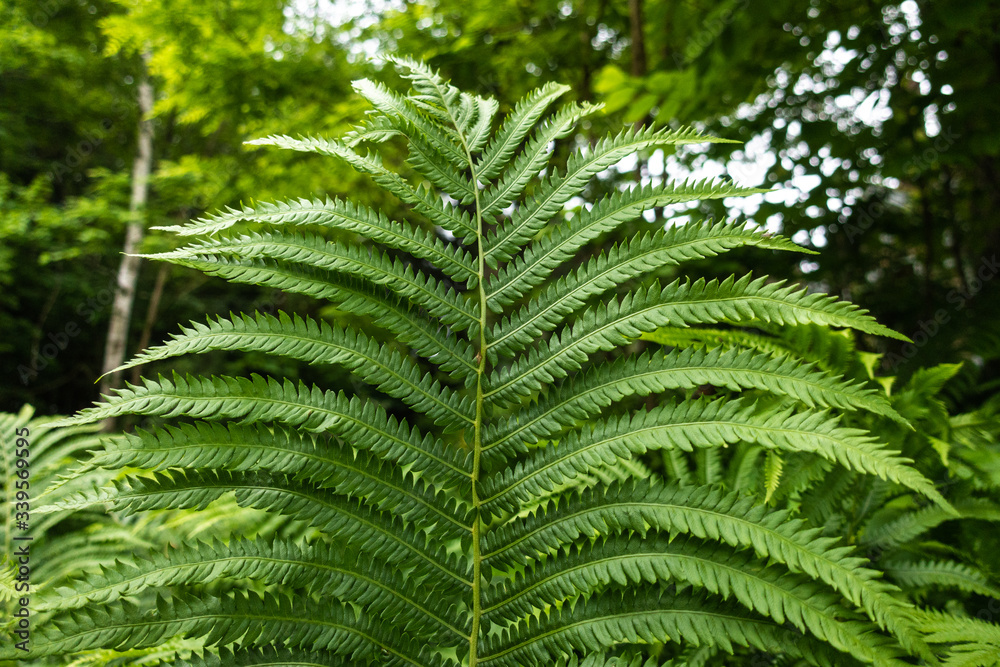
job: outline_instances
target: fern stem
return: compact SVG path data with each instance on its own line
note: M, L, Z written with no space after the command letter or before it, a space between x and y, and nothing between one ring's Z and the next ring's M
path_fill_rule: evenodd
M478 642L482 613L482 596L481 511L482 503L479 498L477 486L480 474L483 439L484 404L483 379L486 371L487 355L486 333L487 329L487 300L485 290L485 255L483 245L484 236L482 206L480 198L481 189L476 168L468 142L445 96L441 95L444 107L462 144L469 167L474 197L477 252L477 288L479 299L479 344L477 352L476 407L474 426L472 489L473 510L472 531L473 570L472 593L473 600L472 625L469 640L469 667L476 667L478 662Z
M479 629L482 612L481 603L481 568L482 556L480 551L481 505L477 487L480 474L484 412L484 402L483 379L485 374L487 359L486 349L487 311L485 288L485 257L483 247L483 223L480 202L480 189L473 160L467 148L474 189L476 211L478 258L478 277L477 286L480 302L479 340L477 379L476 386L477 390L476 403L472 490L473 508L472 546L473 550L473 620L470 638L470 648L469 667L476 667Z

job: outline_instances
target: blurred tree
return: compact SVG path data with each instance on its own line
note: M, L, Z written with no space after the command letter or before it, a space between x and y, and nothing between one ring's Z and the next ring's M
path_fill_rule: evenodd
M44 411L68 388L79 394L81 387L74 375L92 350L100 350L98 313L110 303L109 276L117 236L124 230L128 179L122 175L134 145L129 130L136 122L134 97L127 87L133 64L104 57L97 18L118 10L112 3L101 0L82 4L55 1L4 0L0 7L0 135L0 285L0 310L5 334L0 345L0 366L8 380L3 386L3 403L9 410L24 400L36 400Z
M739 181L763 176L760 170L741 168L742 161L774 161L768 179L782 190L762 198L754 217L823 252L786 275L811 281L873 309L881 320L914 338L917 345L887 347L887 365L907 376L917 365L929 365L978 348L981 334L996 328L998 285L988 280L1000 270L993 258L1000 248L997 160L1000 132L990 120L1000 105L1000 37L1000 2L757 2L749 1L717 25L706 17L706 36L716 35L702 52L689 47L678 61L695 74L699 89L683 96L698 106L714 132L745 139L747 147L736 152L710 151L705 156L729 161L729 173ZM734 100L727 101L720 92L735 90ZM673 91L657 103L670 105Z
M614 188L625 178L660 179L661 166L779 188L735 210L713 202L683 213L695 216L745 215L824 251L805 263L756 266L772 275L804 280L866 305L883 321L915 338L917 345L883 347L887 366L904 379L914 364L998 356L996 254L1000 240L997 157L1000 133L990 122L998 103L998 3L993 1L727 0L715 3L656 0L440 0L387 4L376 21L345 1L361 18L337 29L318 8L276 0L93 2L0 0L5 30L0 37L0 206L5 243L0 250L0 283L17 286L0 296L0 313L11 326L0 361L18 380L0 394L8 410L44 394L63 412L78 407L98 369L112 276L128 215L128 168L135 149L137 58L122 52L125 45L149 43L155 48L150 70L156 86L157 168L152 176L149 216L154 225L181 221L255 193L266 200L276 192L370 191L365 180L297 156L264 162L240 142L282 128L336 135L359 104L346 83L366 70L344 52L374 38L382 51L408 53L441 68L462 88L498 96L505 108L539 82L570 82L576 99L604 102L607 114L591 118L585 132L596 137L621 120L703 124L711 132L747 143L663 156L648 153L593 182L588 198ZM166 334L154 321L177 322L197 313L226 311L234 297L274 308L278 297L251 291L235 295L192 274L140 275L138 311L148 316L130 329L130 352L138 337L155 340ZM74 322L80 329L71 352L48 358L52 337ZM707 276L738 271L746 267L712 262L701 267ZM148 308L157 284L164 292L157 308ZM165 241L153 233L145 247L157 250ZM622 229L628 235L646 223L639 221ZM372 201L384 210L393 202Z
M158 95L154 109L156 169L151 175L147 215L149 225L178 223L213 209L277 191L316 195L348 189L364 195L368 185L349 171L322 167L309 158L259 161L259 152L245 148L242 141L278 130L310 129L339 135L345 116L356 117L359 104L350 93L349 82L359 73L330 31L315 23L293 21L289 3L272 0L230 0L224 3L182 2L89 2L0 0L0 87L0 222L4 239L0 254L0 317L5 323L0 366L10 380L0 388L0 404L12 410L26 401L37 405L41 412L72 412L98 396L93 384L100 370L122 241L130 215L130 169L135 153L140 62L135 45L148 44L154 53L148 68ZM140 330L147 340L165 337L174 322L232 309L235 300L274 311L281 296L250 288L240 293L187 271L171 271L169 275L139 274L136 310L151 319L132 322L127 333L127 354L134 353ZM166 241L156 232L144 241L146 251L161 248ZM156 309L147 307L158 284L165 292Z
M125 361L126 347L141 259L137 256L145 231L145 219L149 190L149 178L153 163L152 145L154 136L152 113L154 94L147 70L149 56L148 52L143 54L142 68L139 73L138 100L139 122L136 151L131 176L131 193L129 207L130 220L127 226L122 260L119 268L105 348L100 389L101 394L108 394L112 388L121 388L120 373L112 372ZM114 420L106 420L105 425L106 431L113 428Z

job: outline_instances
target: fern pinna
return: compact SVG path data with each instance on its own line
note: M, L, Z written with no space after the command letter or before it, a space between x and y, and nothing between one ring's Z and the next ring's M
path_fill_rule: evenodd
M554 144L599 106L573 104L548 112L567 87L547 84L524 98L500 124L496 101L461 92L420 62L392 61L413 86L406 96L366 79L355 85L375 111L343 139L273 137L251 142L332 156L350 164L409 207L405 221L342 199L301 199L230 210L170 230L203 239L155 257L233 281L326 299L354 318L350 327L296 315L236 314L193 324L127 366L215 350L270 353L318 365L337 364L380 393L351 393L269 377L158 377L121 391L70 420L76 424L129 413L184 421L110 440L96 465L145 470L114 485L62 500L59 509L104 504L123 514L167 508L203 508L224 496L310 525L301 539L191 541L164 553L113 564L47 603L59 613L33 637L33 655L155 646L178 636L203 639L204 649L177 657L185 664L294 665L620 665L670 652L679 644L786 656L820 665L905 663L908 655L934 660L916 629L916 613L849 549L807 527L800 519L719 487L682 484L643 471L638 457L651 449L682 453L750 442L778 452L805 452L906 487L948 509L930 481L864 431L840 426L835 411L864 410L898 418L881 394L788 357L679 348L636 353L634 340L663 326L820 324L897 337L854 305L763 278L658 282L653 271L743 246L796 251L788 240L731 223L690 224L645 232L592 257L586 245L657 206L755 192L723 182L662 183L618 191L574 212L568 205L599 173L641 150L718 140L689 129L630 129L579 150L558 170L549 166ZM366 144L406 141L417 184L391 170ZM693 390L706 385L732 390L714 397Z

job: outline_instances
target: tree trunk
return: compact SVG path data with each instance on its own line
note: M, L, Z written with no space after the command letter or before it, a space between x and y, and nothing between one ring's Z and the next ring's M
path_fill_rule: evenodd
M129 329L141 259L135 255L144 236L145 210L148 194L148 183L152 165L153 126L151 117L154 93L145 68L150 56L143 54L143 67L138 86L138 99L139 119L137 149L133 167L130 207L130 220L127 228L122 261L119 269L108 332L102 371L104 375L100 385L100 394L106 394L121 384L121 373L109 373L124 362ZM104 430L111 430L114 426L114 420L106 420Z
M629 8L630 31L631 41L631 75L638 78L647 76L647 60L643 26L642 9L642 0L629 0L628 4ZM643 161L638 155L634 172L636 181L641 185L643 173ZM637 120L633 125L637 130L650 120L648 114L645 118Z
M635 77L645 76L647 72L647 63L642 14L642 0L629 0L630 31L631 41L631 74Z
M149 344L153 327L158 315L158 309L172 265L163 261L159 267L147 310L145 322L140 338L136 347L137 351L145 350ZM132 369L129 380L132 384L136 384L140 381L141 367L137 366Z

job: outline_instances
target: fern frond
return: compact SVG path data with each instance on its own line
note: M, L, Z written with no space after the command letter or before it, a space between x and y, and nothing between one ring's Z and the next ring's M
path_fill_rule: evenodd
M786 324L815 322L827 325L849 327L877 335L888 335L889 330L877 324L866 312L853 305L822 294L807 294L804 289L777 283L768 284L761 278L754 280L747 276L738 280L682 282L678 280L661 289L657 284L638 290L617 301L583 311L573 326L508 367L497 372L485 396L496 403L509 404L541 388L543 384L579 370L593 352L612 349L626 344L643 333L666 325L681 326L722 321L737 323L758 320Z
M482 180L487 181L496 178L506 166L522 141L532 130L547 108L559 97L569 91L570 87L562 84L548 83L533 91L516 105L499 130L486 146L480 159L475 166L475 171Z
M739 347L756 350L774 355L789 355L811 363L820 368L838 373L845 373L854 362L855 346L854 338L849 332L831 330L819 325L802 325L778 328L759 322L754 325L764 333L737 329L716 329L712 328L684 329L668 327L642 335L643 339L674 347Z
M657 146L713 142L729 144L728 140L703 135L690 128L675 130L658 130L647 128L639 130L629 129L612 138L602 139L586 155L576 154L570 158L564 174L555 174L544 181L535 195L505 223L484 239L483 256L488 266L496 266L498 262L510 259L521 245L530 239L550 221L552 217L598 173L640 150Z
M284 202L258 204L255 208L228 209L224 212L209 216L183 225L154 227L154 229L169 231L181 236L212 235L229 229L240 221L266 224L278 227L296 227L312 225L353 232L395 249L403 251L432 263L456 281L475 281L477 277L472 258L461 248L443 243L436 235L407 223L390 220L382 213L348 201L329 199L301 199Z
M921 434L893 428L887 443L852 425L872 422L869 413L908 424L893 406L923 422L919 407L933 400L935 423L949 428L944 403L916 388L890 402L859 374L850 338L828 332L835 326L903 339L851 304L766 278L678 279L662 287L663 269L744 247L801 251L793 242L732 223L687 225L643 232L600 253L584 247L657 206L762 192L710 180L608 189L614 194L586 203L592 180L638 151L716 139L688 129L630 129L583 146L557 165L552 148L599 106L573 104L547 112L568 87L548 84L518 103L495 132L497 101L461 91L425 63L391 56L409 91L362 79L354 87L375 109L340 139L274 136L250 142L335 157L376 183L401 219L338 198L295 199L235 208L166 230L199 240L154 257L234 282L327 300L322 316L346 315L338 326L310 316L235 313L193 324L125 364L123 368L218 350L273 355L317 366L316 385L260 375L143 379L57 425L64 429L129 415L149 418L142 430L110 437L83 467L59 481L32 512L34 526L50 526L75 512L82 525L110 510L127 522L106 533L149 555L106 555L104 538L66 537L74 555L50 560L58 571L76 567L81 577L39 597L50 620L33 637L31 658L87 651L86 661L145 664L173 658L190 665L341 665L637 667L689 659L689 667L725 662L724 652L823 665L936 663L932 650L905 595L832 534L847 522L869 548L880 530L899 545L955 515L947 500L898 448L923 463ZM969 572L930 562L898 573L907 587L946 583L974 593L988 590ZM809 501L819 475L832 474L833 492L857 479L866 491L856 507ZM406 144L411 179L402 177L378 151ZM965 517L993 518L996 507L974 507L959 493ZM323 384L347 374L357 379L350 394ZM937 389L955 370L942 367L925 376ZM62 463L79 453L72 445L50 444ZM643 352L639 336L659 340L673 348ZM800 515L827 521L811 528Z
M157 382L145 378L143 386L130 386L109 398L106 403L83 411L78 416L61 422L67 424L95 421L131 413L155 416L184 416L217 420L239 420L243 422L275 422L314 432L326 432L340 436L357 448L368 449L380 457L428 470L429 480L436 486L446 483L469 483L465 480L471 473L467 456L387 415L383 409L371 403L337 393L256 376L251 379L219 377L214 379L184 378L175 375L172 381L161 376ZM441 476L430 475L430 469Z
M352 149L364 142L381 143L400 135L400 131L393 126L385 116L370 116L359 123L343 135L342 139L345 145Z
M625 458L660 448L677 448L683 451L751 441L775 450L814 453L847 468L866 472L903 484L933 499L944 508L951 508L928 479L908 465L908 461L882 448L879 442L862 431L840 427L836 419L823 412L763 411L753 404L724 400L702 400L662 405L647 412L611 418L579 431L572 432L557 444L533 451L526 460L492 477L483 487L481 497L484 507L490 508L494 502L507 509L529 497L545 495L555 487L601 461Z
M299 317L290 318L283 312L277 317L258 313L254 319L247 315L209 320L204 324L192 322L190 328L184 328L167 343L151 348L117 369L121 370L180 355L202 353L213 350L233 350L274 354L317 364L341 364L354 372L363 380L429 416L448 430L460 430L474 422L475 408L470 400L459 396L428 374L424 374L414 360L380 344L362 333Z
M536 404L518 414L496 422L486 431L484 453L496 449L508 456L524 449L524 445L551 437L580 420L592 417L611 404L631 395L645 396L673 389L694 388L705 384L737 391L756 389L792 398L810 407L833 407L845 409L864 409L896 419L901 419L882 394L810 368L785 357L772 358L747 351L686 349L660 354L645 353L630 357L622 357L594 367L556 387Z
M232 239L223 239L198 242L174 251L143 256L150 259L170 260L182 265L187 259L232 255L244 259L262 258L305 265L313 268L351 275L386 287L401 297L427 309L430 314L456 329L462 330L474 325L480 320L476 308L432 277L409 265L375 250L327 241L318 236L290 235L267 233L246 235Z
M883 568L890 579L906 589L937 587L949 588L994 598L1000 600L1000 589L991 583L986 575L978 569L960 562L945 560L925 560L916 561L900 560L891 560L883 564Z
M408 133L410 150L407 161L415 168L417 172L426 177L433 185L446 192L453 193L453 198L457 200L459 204L467 205L474 202L477 193L473 185L456 169L446 162L436 161L438 154L433 147L424 142L420 137L419 133Z
M611 586L632 587L664 585L671 582L685 583L727 599L732 597L749 610L770 618L779 624L789 622L800 631L810 633L843 651L864 651L855 638L849 636L839 617L848 613L832 594L821 591L805 577L782 572L776 567L767 567L748 552L735 553L729 548L683 539L620 537L572 551L569 556L552 558L528 571L514 581L510 589L497 594L497 599L486 599L484 613L485 617L516 621L530 615L539 598L553 604L578 597L581 591L597 591Z
M32 568L32 577L38 581L37 592L42 595L48 595L55 587L64 586L75 578L87 573L99 572L102 565L141 551L145 551L157 546L150 536L132 526L123 526L118 523L100 522L95 515L95 522L90 524L85 530L59 536L56 549L46 550L45 559L36 569ZM39 507L45 507L47 503L59 501L43 496L37 500ZM39 519L59 516L59 511L48 514L38 514ZM79 520L88 515L74 511L71 518Z
M608 658L604 655L592 653L581 659L574 654L568 658L559 660L554 663L555 667L656 667L657 663L655 658L646 659L642 656L631 655L627 653Z
M486 291L488 305L492 311L499 312L542 282L558 267L568 260L581 248L594 239L641 215L644 211L673 203L698 199L711 199L752 194L757 191L738 187L732 184L707 181L695 181L643 186L617 193L601 200L590 209L582 211L577 218L556 227L550 235L528 245L523 254L517 257L488 279ZM721 223L717 226L693 225L688 233L697 236L707 233L727 234L745 239L749 234L740 232L741 226L731 223ZM766 248L803 251L802 249L779 237L770 238L760 234L753 245ZM686 226L677 230L671 234L684 235Z
M462 147L444 130L420 111L427 110L427 106L418 109L412 99L404 97L390 90L382 84L365 79L354 81L353 89L368 101L389 120L400 122L399 129L404 131L414 129L418 137L428 142L430 148L455 168L462 169L468 166L467 157Z
M154 434L143 431L109 444L104 452L95 458L94 464L109 468L137 467L152 471L164 471L172 468L241 471L263 470L289 476L349 497L362 497L367 502L419 526L432 527L453 539L464 537L470 528L469 508L462 497L452 499L429 490L424 475L406 475L396 466L386 464L366 451L356 452L329 442L319 442L311 435L277 427L268 428L258 425L223 425L200 422L176 427L166 427Z
M401 299L380 292L378 287L349 277L307 267L265 261L199 257L169 261L238 283L262 285L336 302L339 308L356 315L372 317L376 323L397 336L400 341L408 344L425 358L439 365L441 369L470 381L469 371L475 371L474 353L468 341L440 330L440 326Z
M441 633L452 639L467 639L466 623L454 610L455 599L449 600L441 590L435 597L426 596L426 591L385 564L362 559L340 547L318 544L305 546L279 541L235 540L226 545L220 542L203 543L171 550L165 554L151 553L148 559L132 558L103 569L100 575L94 574L73 588L60 589L38 601L37 610L44 611L55 608L68 609L109 602L139 593L151 587L159 588L208 583L224 578L231 579L252 578L266 584L300 589L307 594L354 602L396 618L405 632Z
M178 667L350 667L350 660L331 651L317 651L297 649L278 649L268 646L253 648L240 647L234 651L221 646L217 652L203 651L201 655L195 655L185 658L175 658L169 663Z
M495 325L489 343L489 351L493 361L499 356L512 356L537 340L540 334L552 330L570 314L585 304L587 300L655 269L666 267L685 261L715 256L734 248L746 245L755 245L766 238L762 235L727 223L702 227L691 225L633 237L629 242L613 246L606 255L602 254L586 263L575 272L553 283L518 312Z
M481 205L483 218L489 219L499 214L522 195L525 187L535 178L548 161L554 142L568 135L580 120L598 109L593 104L582 106L567 106L548 119L529 141L517 158L505 171L497 183L483 193Z
M383 57L385 61L392 63L400 74L413 83L413 89L408 96L410 100L420 105L422 109L431 113L441 120L445 121L449 120L448 114L443 112L450 112L455 116L462 115L456 112L471 96L462 92L443 78L437 71L421 62L405 56L389 55ZM445 131L453 133L456 128L444 127Z
M120 650L108 649L94 649L86 651L68 663L66 667L160 667L167 661L171 664L178 663L204 649L203 642L198 639L175 638L166 641L159 645L145 648Z
M871 547L890 548L910 541L946 521L962 518L996 522L1000 520L1000 506L988 499L971 498L956 502L952 510L938 505L929 506L906 512L883 524L878 522L870 522L861 538L861 543Z
M694 474L693 474L690 463L681 450L673 449L668 449L662 452L664 469L664 478L683 485L691 485L695 484Z
M138 512L167 508L202 509L225 494L234 493L239 506L268 510L309 522L313 527L376 557L393 560L415 569L415 574L439 585L469 586L467 567L456 557L450 557L439 542L428 543L424 535L390 514L375 510L361 499L352 499L324 489L312 488L284 475L261 472L207 471L173 471L155 474L148 478L133 477L112 487L74 495L37 511L43 513L59 509L75 509L109 503L113 510L128 515Z
M664 642L668 641L685 642L698 646L716 646L731 654L736 646L748 646L767 651L777 646L795 646L794 652L815 664L831 664L819 657L807 638L772 621L743 610L733 603L711 601L699 595L679 593L668 596L654 590L645 589L637 593L616 593L595 597L536 621L533 617L510 631L503 631L496 640L488 643L482 663L495 665L544 664L578 650L591 651L621 644ZM865 636L865 657L879 665L907 664L897 660L890 647L869 648L875 641L863 624L858 624L849 631Z
M818 536L817 529L805 529L802 520L791 519L785 510L770 511L747 497L708 488L634 482L589 490L570 500L550 507L518 522L508 522L485 537L484 561L497 569L505 569L527 559L536 559L555 552L558 547L584 537L590 538L633 531L643 534L650 529L673 535L685 534L726 544L737 549L752 549L758 557L778 562L821 581L867 612L869 616L898 636L911 636L911 621L906 604L893 596L895 587L878 580L878 573L863 567L864 559L848 556L852 549L837 545L837 540Z
M988 622L982 619L956 616L933 610L921 610L920 617L922 629L928 633L928 641L934 644L948 645L950 652L943 661L944 667L993 667L1000 652L1000 625Z
M643 333L640 339L675 348L685 348L710 349L717 348L728 349L739 348L758 351L773 356L798 356L793 348L779 339L756 332L738 328L722 329L711 327L685 328L668 326L649 332ZM825 368L821 363L816 365Z
M764 467L765 491L765 503L769 503L780 484L784 466L783 460L780 453L775 450L769 450L766 455Z
M245 142L250 145L269 145L304 152L324 154L340 158L361 173L371 176L376 183L398 197L404 202L413 206L415 210L432 222L462 237L467 235L471 238L477 232L468 214L453 208L433 196L430 191L412 187L397 175L384 167L373 155L361 156L342 143L334 140L309 137L298 139L286 136L272 135L273 136Z
M156 645L171 637L205 637L208 646L230 643L239 638L246 646L265 646L275 642L290 647L332 651L358 661L366 661L384 653L389 655L384 665L437 665L441 662L424 648L417 650L402 633L389 631L373 623L369 617L356 615L353 609L340 605L321 604L310 601L292 603L288 597L237 593L219 597L198 598L179 594L157 600L156 608L144 613L135 605L123 601L113 607L92 607L64 612L34 633L30 653L19 653L19 658L71 653L94 648L146 647ZM0 647L0 658L13 657L13 645ZM73 628L72 632L59 631L60 627Z

